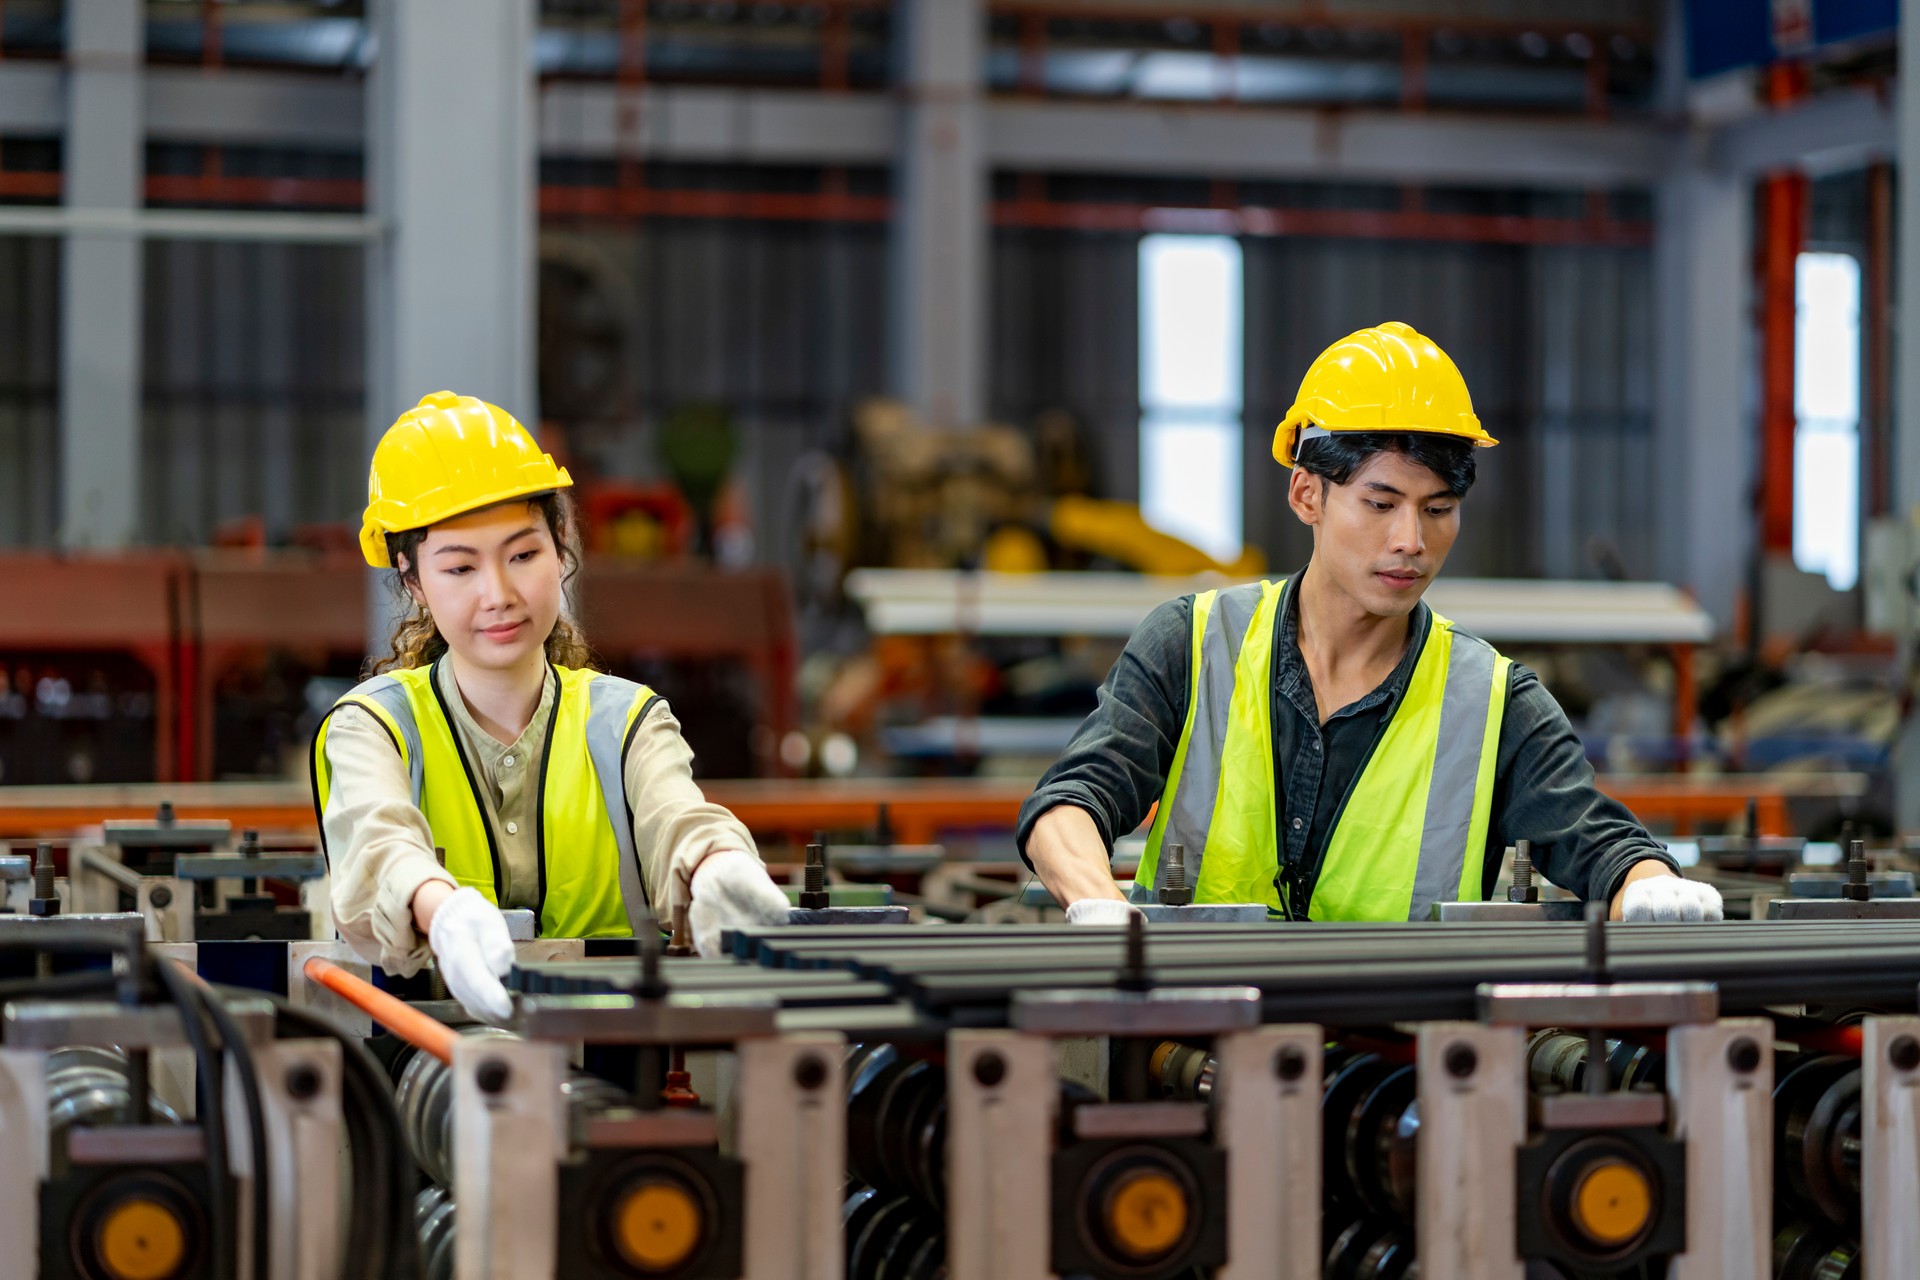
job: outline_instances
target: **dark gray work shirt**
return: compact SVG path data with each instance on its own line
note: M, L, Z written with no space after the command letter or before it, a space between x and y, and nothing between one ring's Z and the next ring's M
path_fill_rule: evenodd
M1536 867L1552 881L1584 899L1612 899L1629 867L1646 858L1674 862L1625 807L1598 791L1582 745L1561 708L1531 670L1514 662L1500 734L1482 894L1491 896L1505 847L1529 838ZM1140 824L1163 791L1186 715L1190 689L1192 595L1161 604L1141 623L1099 691L1097 706L1021 808L1016 840L1023 859L1033 825L1046 810L1067 803L1088 811L1108 846ZM1298 644L1298 592L1289 588L1276 623L1273 704L1279 875L1289 878L1295 911L1304 915L1331 833L1343 805L1405 693L1433 616L1423 601L1412 614L1410 642L1399 664L1380 686L1321 723L1311 680Z

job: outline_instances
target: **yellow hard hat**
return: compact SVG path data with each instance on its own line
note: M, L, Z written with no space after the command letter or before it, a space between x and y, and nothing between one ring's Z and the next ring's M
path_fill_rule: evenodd
M530 496L572 486L570 475L538 447L531 434L506 411L474 397L441 391L426 396L387 430L374 452L360 542L366 561L374 567L390 567L386 535L423 528L448 518L518 497Z
M1291 408L1275 433L1272 454L1284 466L1293 467L1303 430L1431 433L1457 436L1485 448L1496 444L1473 411L1467 387L1455 364L1433 341L1402 322L1389 322L1349 334L1326 349L1309 368Z

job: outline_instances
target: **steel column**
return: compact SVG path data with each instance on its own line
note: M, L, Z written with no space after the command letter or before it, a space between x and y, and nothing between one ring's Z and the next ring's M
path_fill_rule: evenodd
M897 190L894 231L892 378L895 390L934 423L947 426L977 423L985 410L988 181L981 88L986 16L982 0L907 0L899 9L903 96L895 167Z
M386 227L386 239L368 254L368 450L395 418L427 393L446 388L495 402L531 426L537 424L534 324L536 144L532 0L378 0L371 10L379 47L367 84L369 211ZM375 587L368 619L370 652L385 653L390 623L388 593Z
M75 232L62 241L62 304L60 310L60 524L62 545L72 548L118 548L134 541L139 513L142 280L142 241L126 234ZM136 0L75 0L68 7L64 202L69 211L130 214L142 204L144 7Z
M1902 9L1899 54L1896 173L1901 187L1895 201L1894 296L1901 311L1894 319L1894 370L1920 370L1920 323L1900 321L1920 296L1920 195L1908 179L1920 174L1920 5L1906 5ZM1893 496L1891 515L1899 519L1920 508L1920 377L1897 375L1892 436ZM1920 715L1908 714L1895 745L1895 817L1901 831L1920 829ZM1899 655L1910 688L1916 678L1912 630L1903 623Z

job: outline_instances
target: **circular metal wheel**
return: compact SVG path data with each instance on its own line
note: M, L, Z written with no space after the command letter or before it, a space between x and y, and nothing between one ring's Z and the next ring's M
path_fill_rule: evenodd
M1833 1226L1850 1232L1857 1229L1860 1211L1859 1145L1861 1136L1861 1069L1857 1059L1835 1055L1816 1055L1798 1061L1780 1079L1774 1091L1776 1180L1792 1199Z
M1372 1082L1350 1112L1345 1138L1345 1157L1349 1179L1368 1209L1381 1217L1406 1218L1413 1212L1414 1152L1419 1127L1416 1106L1416 1070L1411 1064L1390 1068Z
M1325 1280L1416 1280L1415 1254L1405 1230L1397 1225L1363 1218L1346 1226L1329 1244L1324 1273Z
M1862 1264L1858 1246L1843 1240L1828 1226L1800 1219L1779 1229L1774 1242L1773 1280L1862 1280Z

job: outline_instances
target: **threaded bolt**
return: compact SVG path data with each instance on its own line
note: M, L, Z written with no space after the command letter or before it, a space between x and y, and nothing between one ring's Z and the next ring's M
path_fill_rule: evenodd
M1856 840L1851 842L1848 852L1848 880L1842 887L1842 895L1846 900L1863 902L1871 899L1871 885L1869 879L1864 841Z
M1162 905L1191 905L1193 895L1186 864L1184 844L1175 843L1168 846L1166 863L1160 874L1160 885L1155 896Z
M175 824L176 818L173 802L163 799L159 804L156 811L156 825L163 827L170 827Z
M33 881L33 897L47 899L56 897L56 875L51 843L41 842L36 845L36 850L32 869Z
M254 829L243 830L239 853L242 857L255 858L261 855L261 848L258 831Z
M1515 903L1535 903L1539 901L1539 891L1535 883L1530 840L1519 839L1513 849L1512 877L1508 893L1509 901Z
M799 902L801 908L811 910L825 909L830 905L827 877L828 870L826 846L823 833L816 833L816 838L806 846L803 888Z

